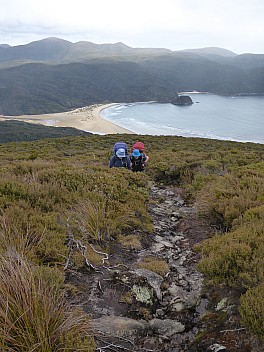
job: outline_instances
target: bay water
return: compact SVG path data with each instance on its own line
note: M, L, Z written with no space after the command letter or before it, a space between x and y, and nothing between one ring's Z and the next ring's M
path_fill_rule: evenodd
M171 104L150 102L146 103L117 104L105 109L101 113L101 117L111 121L118 125L128 129L137 134L146 135L173 135L189 137L196 137L225 140L260 143L264 144L264 96L221 96L204 93L185 93L192 98L194 104L187 106L179 106Z

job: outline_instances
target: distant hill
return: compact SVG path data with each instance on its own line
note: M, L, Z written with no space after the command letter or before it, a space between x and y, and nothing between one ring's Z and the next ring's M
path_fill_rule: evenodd
M58 138L72 136L80 136L89 135L90 133L79 130L74 128L66 127L58 127L46 126L35 124L28 123L20 121L12 120L6 121L0 121L0 143L14 142L27 141L33 141L42 139L47 138Z
M207 56L208 55L217 55L225 57L233 57L238 55L229 50L221 48L215 47L204 47L206 48L188 49L182 50L182 52L188 52L195 53L201 55Z
M160 48L132 48L122 43L108 44L96 44L84 41L75 43L56 38L49 38L27 44L13 47L0 45L0 114L11 115L36 114L65 111L96 103L150 101L169 102L175 99L179 91L208 91L212 93L228 95L245 94L264 94L264 55L244 54L239 56L228 50L216 47L176 51Z
M48 38L41 40L32 42L28 44L12 47L0 47L0 62L15 61L19 61L23 60L28 61L44 61L77 62L95 58L136 55L152 55L172 52L168 49L156 49L132 48L120 42L113 44L95 44L90 42L82 41L75 43L57 38Z

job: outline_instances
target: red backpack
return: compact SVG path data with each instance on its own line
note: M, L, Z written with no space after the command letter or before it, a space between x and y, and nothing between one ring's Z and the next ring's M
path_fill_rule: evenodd
M141 153L145 151L145 147L143 142L139 142L139 141L135 143L134 144L132 147L132 153L134 149L138 149Z

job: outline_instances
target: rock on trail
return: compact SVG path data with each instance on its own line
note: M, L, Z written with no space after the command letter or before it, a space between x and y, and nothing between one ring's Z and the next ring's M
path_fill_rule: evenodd
M91 325L96 337L98 351L175 351L179 352L190 351L190 347L199 329L200 323L199 317L204 313L207 301L202 298L203 276L196 268L198 258L192 247L194 243L201 242L207 235L208 228L204 227L197 215L195 207L186 203L181 190L176 188L159 187L153 184L150 193L149 211L153 219L154 231L145 238L142 249L125 249L115 243L110 248L110 269L97 272L85 272L70 276L69 281L73 280L78 287L82 287L81 302L84 308L91 316ZM165 261L168 266L167 274L162 276L153 271L136 267L136 263L150 257L154 257Z

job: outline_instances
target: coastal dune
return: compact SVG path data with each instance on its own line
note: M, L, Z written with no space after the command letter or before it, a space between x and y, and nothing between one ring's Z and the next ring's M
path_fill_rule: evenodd
M115 104L95 104L97 105L92 105L66 112L58 113L35 115L7 116L0 116L0 120L11 120L24 121L24 122L40 124L47 126L60 127L73 127L84 131L101 134L132 134L135 133L118 125L110 121L105 119L100 116L100 112L104 109Z

